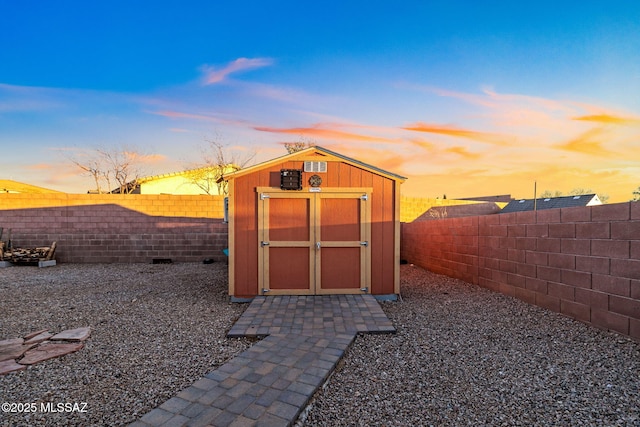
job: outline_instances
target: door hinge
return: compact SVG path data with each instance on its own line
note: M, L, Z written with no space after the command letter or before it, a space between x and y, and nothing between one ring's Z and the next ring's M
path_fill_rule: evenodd
M265 193L261 193L260 195L260 199L263 200L270 198L270 196L269 195Z
M360 289L362 292L368 293L369 288L368 287L365 287Z
M261 241L260 243L261 247L269 246L269 242L265 241Z
M367 247L369 243L367 242L369 241L361 241L360 244L362 246Z
M359 198L363 201L367 201L368 199L368 195L366 194L363 195Z

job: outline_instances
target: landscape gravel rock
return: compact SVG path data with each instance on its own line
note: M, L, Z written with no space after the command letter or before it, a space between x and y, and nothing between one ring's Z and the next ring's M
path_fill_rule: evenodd
M223 264L176 263L172 264L59 264L54 267L42 268L22 266L0 269L0 340L20 337L44 329L59 331L86 326L91 326L91 334L80 351L30 366L25 370L0 376L0 403L22 404L20 412L0 412L0 426L121 426L133 422L251 345L250 339L226 339L226 333L245 308L245 304L230 303L228 295L227 266ZM51 412L63 403L61 412ZM25 412L24 408L37 410Z
M381 303L397 330L397 334L359 335L323 388L317 392L297 426L640 426L640 343L614 333L600 330L560 315L466 283L407 265L401 267L401 301ZM86 412L60 412L0 413L0 426L120 426L134 421L253 344L249 339L226 339L226 332L247 306L228 302L226 264L174 264L60 264L53 268L13 267L0 270L0 340L14 338L47 328L55 332L90 325L92 334L78 352L30 366L25 370L0 377L0 402L29 403L87 403Z
M401 274L402 301L382 303L382 307L397 329L396 335L359 335L329 381L313 398L304 421L297 424L307 426L640 426L640 343L612 332L603 331L560 315L458 280L428 272L415 266L404 265Z

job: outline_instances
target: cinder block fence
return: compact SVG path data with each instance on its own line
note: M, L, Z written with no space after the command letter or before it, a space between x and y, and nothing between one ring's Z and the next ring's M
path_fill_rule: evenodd
M598 327L616 331L640 340L640 203L624 203L589 207L583 207L416 222L402 224L401 258L435 272L458 278L563 314Z
M617 204L412 222L402 224L401 258L435 272L455 277L566 315L581 321L640 339L640 203ZM13 246L26 247L45 246L57 241L56 259L61 262L150 262L156 258L168 258L178 262L198 262L205 258L224 259L222 251L228 245L228 227L223 221L223 198L219 196L133 195L76 195L60 194L0 194L0 227L4 228L4 241L10 228Z
M223 198L218 196L132 195L81 195L61 194L0 194L0 227L5 228L2 240L7 241L9 228L13 247L49 246L53 241L57 241L56 260L63 262L150 262L158 257L175 261L192 262L210 258L221 260L225 257L221 250L227 247L227 224L223 222Z

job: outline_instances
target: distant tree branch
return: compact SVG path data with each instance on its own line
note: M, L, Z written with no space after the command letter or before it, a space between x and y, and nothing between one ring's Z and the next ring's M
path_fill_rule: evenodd
M126 194L134 191L141 176L140 166L143 156L135 150L129 149L124 147L112 149L100 148L78 150L68 159L80 169L82 174L89 176L93 179L98 193L118 192L122 194ZM113 188L114 181L118 186L117 190Z
M228 182L221 180L223 175L239 170L245 167L254 159L256 154L255 150L250 150L244 151L230 148L217 138L206 140L207 145L202 150L202 162L195 165L193 169L186 171L187 180L198 187L207 194L213 194L216 189L218 194L228 195Z
M601 202L606 203L610 197L604 193L597 194L593 190L586 188L582 188L578 187L571 190L566 196L576 196L590 194L596 194ZM554 191L546 190L538 197L545 198L561 197L565 195L562 191L556 190Z
M302 137L301 137L299 141L291 142L287 142L283 143L284 146L288 154L290 154L301 151L308 148L313 147L317 145L316 141Z

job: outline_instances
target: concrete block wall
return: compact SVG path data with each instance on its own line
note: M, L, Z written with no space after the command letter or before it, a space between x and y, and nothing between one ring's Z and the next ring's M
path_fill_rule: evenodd
M640 339L640 203L623 203L618 204L493 215L402 224L401 258L433 271L455 277L566 315L581 321Z
M0 194L0 227L5 228L2 240L6 241L10 228L12 244L17 247L49 246L53 241L57 241L56 260L60 262L150 262L155 258L169 258L174 261L195 262L205 258L224 259L222 249L227 247L227 224L223 222L223 198L219 196L129 195L18 194Z
M401 258L440 274L451 276L472 283L478 284L478 221L480 217L465 217L442 220L422 221L401 224Z

